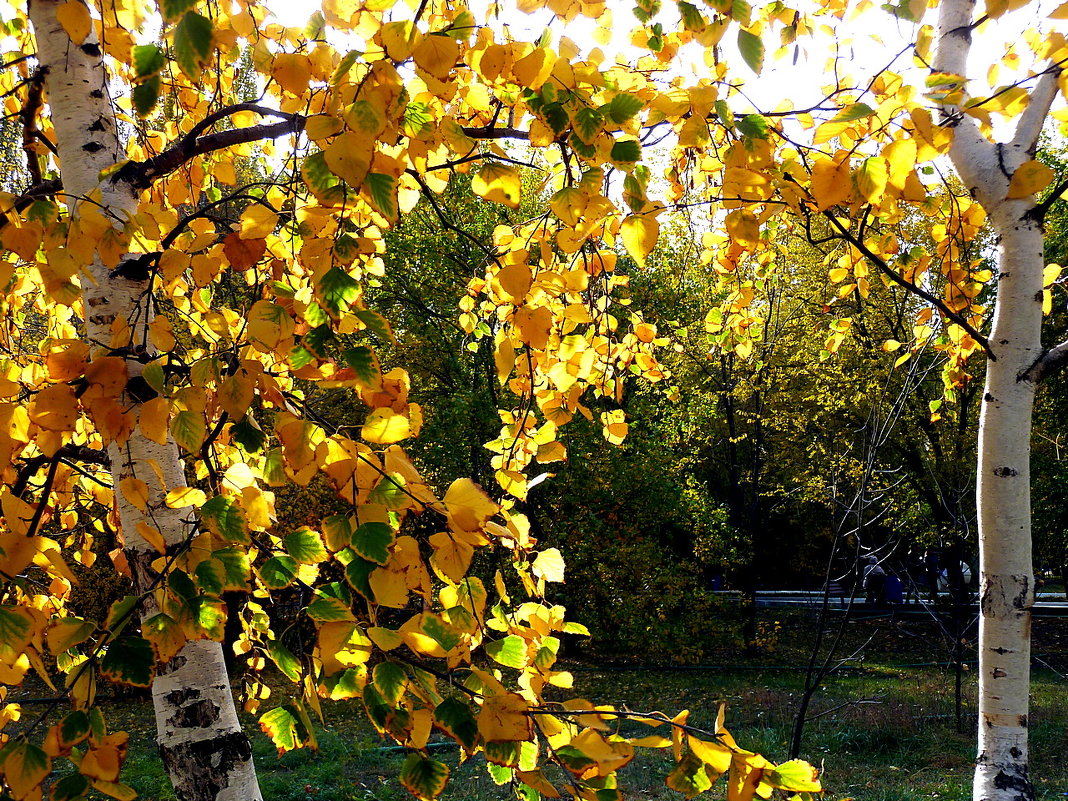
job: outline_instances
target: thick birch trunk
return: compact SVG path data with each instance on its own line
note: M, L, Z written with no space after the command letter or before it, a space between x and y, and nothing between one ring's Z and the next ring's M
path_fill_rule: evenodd
M248 740L241 730L219 642L202 640L189 643L167 665L160 665L153 689L159 749L180 801L257 801L261 799ZM31 0L30 15L37 39L39 63L43 67L65 191L72 214L76 214L79 200L98 190L97 200L120 227L137 207L137 193L125 182L100 181L101 172L125 157L116 132L116 119L100 49L93 35L80 46L75 46L55 17L62 0ZM143 522L158 529L169 549L180 547L190 534L189 509L169 509L164 502L165 490L150 463L156 461L169 488L187 484L176 444L160 445L148 439L136 427L124 447L109 448L125 552L139 594L152 585L155 575L150 565L160 555L138 533L137 524ZM115 348L146 342L145 329L152 317L150 282L122 279L98 261L90 267L90 278L82 277L86 341ZM120 481L135 475L151 488L147 514L121 497ZM113 342L113 322L128 322L131 332L123 343ZM143 368L135 347L125 351L131 377ZM127 397L128 405L136 407L136 399Z
M978 745L973 787L973 801L1029 801L1035 797L1028 775L1028 725L1031 609L1035 598L1032 559L1029 458L1035 385L1030 371L1042 355L1041 341L1043 256L1043 233L1034 198L1007 200L1010 179L1021 164L1034 157L1038 136L1054 95L1056 74L1043 75L1031 92L1031 101L1009 142L995 145L982 136L974 120L952 107L945 109L945 122L955 128L950 157L972 195L982 203L1000 240L995 314L989 340L991 350L980 416L977 477L980 553L980 637ZM944 0L939 12L937 70L966 77L976 0Z

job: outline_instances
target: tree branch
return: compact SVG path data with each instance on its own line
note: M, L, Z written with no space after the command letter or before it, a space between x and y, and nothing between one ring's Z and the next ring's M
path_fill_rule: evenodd
M1011 145L1022 149L1032 156L1034 155L1038 139L1058 90L1058 80L1062 67L1058 64L1050 64L1042 74L1031 93L1029 103L1020 117Z
M301 133L306 123L306 116L291 114L248 103L228 107L210 115L176 143L159 154L142 162L130 162L115 173L111 180L115 182L125 181L137 189L146 189L156 180L172 172L196 156L245 143ZM241 111L250 111L263 115L282 116L282 122L233 129L201 136L202 132L220 120Z
M508 139L529 140L529 132L512 127L506 127L498 128L491 125L475 128L469 127L465 127L461 130L468 136L476 139Z
M996 361L996 357L989 345L989 341L962 316L948 307L941 299L917 285L906 280L883 259L868 248L866 244L851 233L833 214L825 213L826 217L835 229L885 275L895 283L934 306L948 319L962 328L985 352L992 361Z
M1036 384L1068 365L1068 341L1064 341L1052 348L1041 353L1035 360L1028 369L1018 376L1017 381L1027 381Z

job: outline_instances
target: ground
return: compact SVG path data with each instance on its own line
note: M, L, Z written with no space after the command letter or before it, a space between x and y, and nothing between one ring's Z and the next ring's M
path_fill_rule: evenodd
M801 755L822 767L830 801L969 800L974 742L976 681L973 668L964 672L963 732L956 731L953 669L947 665L949 644L943 630L931 619L896 620L884 617L851 622L843 641L842 655L858 654L823 684L814 699ZM785 761L808 651L815 634L815 616L805 611L761 610L766 636L761 654L746 656L730 642L717 643L707 664L693 666L643 665L639 659L617 660L610 665L576 661L568 666L574 672L576 695L641 711L690 709L692 725L710 726L721 701L727 704L726 724L741 745ZM318 733L320 749L278 756L251 718L247 719L265 798L271 801L391 801L410 798L395 779L404 755L376 737L356 702L323 705L327 721ZM1035 620L1035 667L1032 702L1032 771L1039 801L1063 799L1068 792L1068 675L1068 620ZM147 799L162 801L173 798L154 749L150 703L141 698L109 702L109 727L131 731L131 747L126 779ZM458 766L458 753L447 746L437 752L453 769L453 780L443 797L446 801L502 801L513 798L508 787L496 787L479 758ZM683 798L662 784L671 764L669 753L647 751L621 773L625 798L657 801ZM283 698L288 689L280 678L274 697ZM726 798L722 782L713 789L712 798Z

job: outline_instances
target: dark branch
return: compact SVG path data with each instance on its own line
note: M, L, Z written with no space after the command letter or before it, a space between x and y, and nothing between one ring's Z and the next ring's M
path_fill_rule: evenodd
M988 339L961 315L948 307L941 299L913 283L906 280L883 259L868 248L864 242L856 237L832 214L825 212L825 216L840 235L856 248L889 279L903 288L937 308L946 318L960 326L985 352L992 361L996 361L996 356L990 347Z
M1059 344L1053 348L1045 351L1039 355L1029 368L1018 376L1018 381L1027 381L1036 384L1068 365L1068 341Z

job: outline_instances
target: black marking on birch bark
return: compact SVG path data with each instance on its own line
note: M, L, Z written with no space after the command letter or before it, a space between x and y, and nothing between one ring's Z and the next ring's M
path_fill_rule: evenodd
M1010 748L1010 754L1013 758L1018 759L1023 755L1021 750L1018 747L1014 746Z
M988 392L984 394L984 401L989 402L993 402L996 398L990 393Z
M251 748L247 737L241 732L234 732L198 741L169 746L159 745L160 754L168 773L172 778L178 801L215 801L221 791L229 786L231 774L237 766L251 760Z
M1037 302L1042 302L1043 296L1043 292L1044 291L1040 290L1035 294L1034 299Z
M180 706L192 700L199 699L201 695L200 689L192 688L180 688L182 689L173 690L167 693L164 698L171 706Z
M1010 650L1002 647L998 647L996 648L992 648L991 651L1000 655L1012 652Z
M1018 471L1013 468L1005 466L1005 467L994 468L993 472L996 476L1003 477L1012 477L1018 475Z
M1016 793L1012 797L1012 801L1032 801L1034 797L1034 789L1028 779L1026 766L1020 765L1007 765L996 774L993 780L994 787L999 790L1006 790Z
M103 90L99 89L95 89L89 93L90 97L94 99L102 99L104 96Z
M177 655L169 662L158 667L157 672L157 676L162 676L178 670L185 666L188 660L185 656Z
M219 705L207 699L203 699L180 707L167 721L168 726L181 729L206 728L216 723L219 718L220 709Z
M91 141L82 146L82 149L90 154L98 152L104 149L106 145L93 141Z
M105 126L103 118L98 118L89 126L88 131L93 132L100 132L105 130Z
M991 675L993 679L1003 678L1003 677L1007 676L1007 673L999 668L996 668L992 671Z
M94 57L101 57L101 51L98 45L93 42L86 42L79 47L80 50L87 55Z

